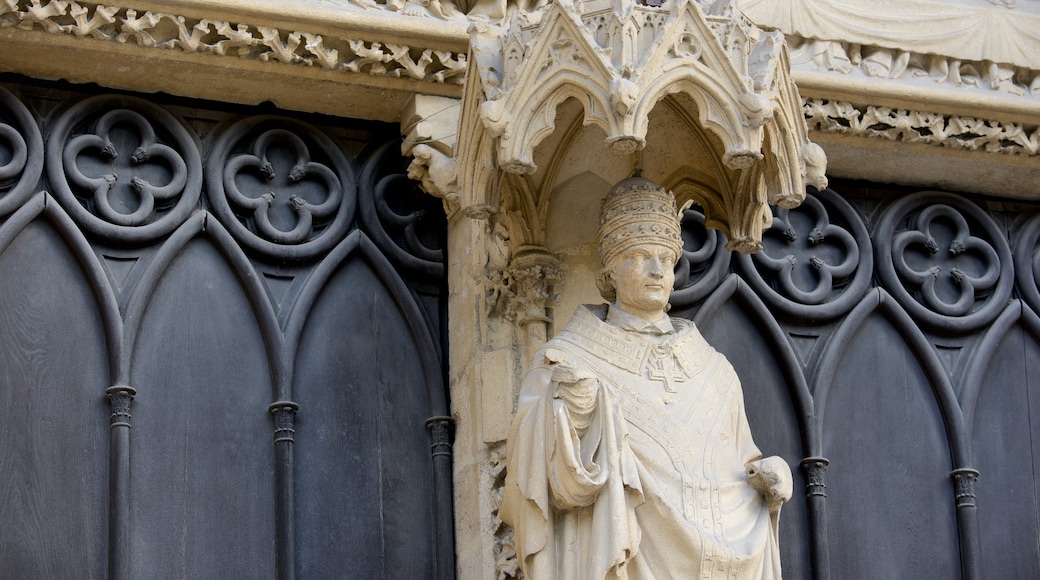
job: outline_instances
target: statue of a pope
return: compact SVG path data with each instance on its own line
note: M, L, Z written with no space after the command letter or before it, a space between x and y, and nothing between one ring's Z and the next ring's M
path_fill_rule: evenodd
M739 380L728 360L709 345L691 322L665 315L682 243L674 196L647 179L635 176L618 183L604 200L599 229L599 252L603 267L597 284L608 305L580 307L563 331L540 348L525 378L508 443L508 470L501 517L514 528L517 555L529 580L605 580L770 579L782 577L776 532L780 507L791 495L791 470L780 457L762 458L750 434Z

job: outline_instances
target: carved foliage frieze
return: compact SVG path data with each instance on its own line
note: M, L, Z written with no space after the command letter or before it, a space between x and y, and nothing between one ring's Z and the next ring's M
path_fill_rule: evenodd
M466 54L459 52L355 38L324 35L309 31L283 30L268 26L203 18L194 18L170 12L147 11L72 0L1 0L0 5L0 27L14 27L143 47L305 66L319 67L323 69L440 83L461 84L466 67Z
M1010 122L876 106L860 106L847 102L822 99L807 99L803 106L805 116L811 130L914 143L920 143L967 150L1016 155L1035 156L1040 154L1040 127Z

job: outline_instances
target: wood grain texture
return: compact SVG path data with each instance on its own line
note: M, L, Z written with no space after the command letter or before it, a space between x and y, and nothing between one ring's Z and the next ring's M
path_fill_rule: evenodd
M0 524L0 569L7 578L104 578L106 566L107 421L108 411L104 395L108 373L104 334L97 313L98 307L79 267L58 234L47 222L35 221L21 232L0 256L0 406L5 410L0 425Z
M161 569L167 578L253 578L273 576L274 556L274 457L271 441L272 424L267 408L273 388L263 342L252 306L224 257L209 241L198 237L181 248L148 303L134 349L131 380L137 390L131 446L133 469L131 492L134 549L133 560L134 577L147 577Z

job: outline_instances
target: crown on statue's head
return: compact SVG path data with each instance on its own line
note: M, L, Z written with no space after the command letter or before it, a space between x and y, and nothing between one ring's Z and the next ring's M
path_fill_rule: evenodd
M600 213L599 232L599 254L602 264L607 265L611 259L632 247L647 243L658 244L673 249L677 258L681 255L682 245L680 222L673 194L651 180L638 176L625 179L613 186L605 199Z

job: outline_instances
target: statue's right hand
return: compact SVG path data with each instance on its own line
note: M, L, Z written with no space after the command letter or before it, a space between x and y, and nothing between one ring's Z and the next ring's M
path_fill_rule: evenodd
M554 391L554 397L563 401L569 412L573 425L579 432L583 432L590 424L595 408L599 385L598 379L589 372L563 364L555 364L553 368L551 379Z

